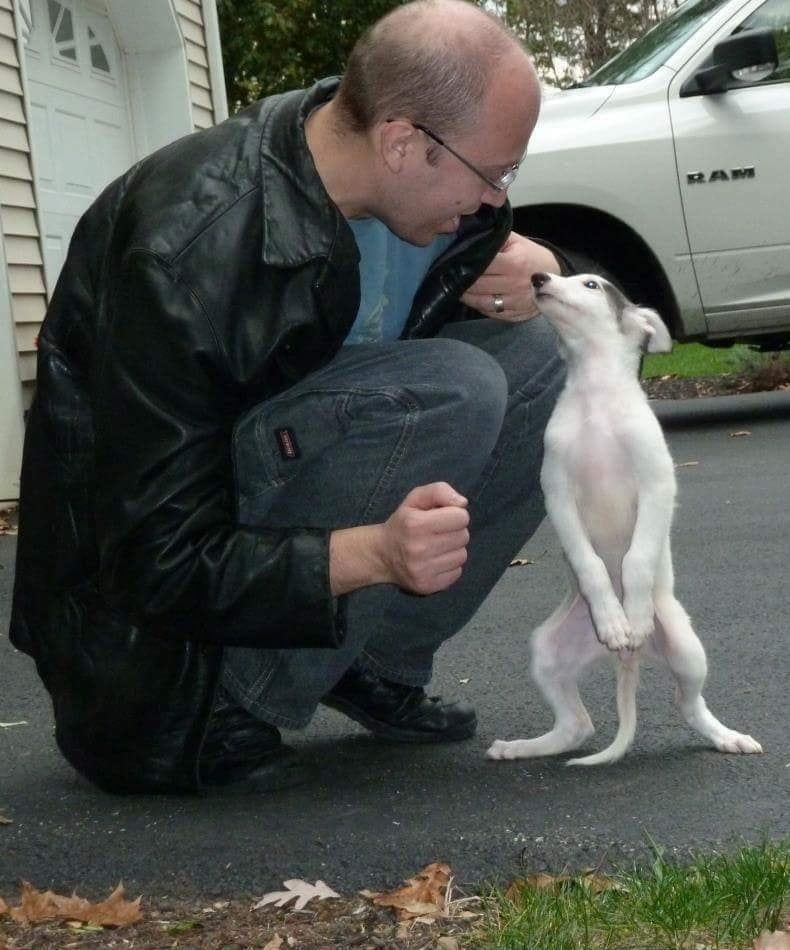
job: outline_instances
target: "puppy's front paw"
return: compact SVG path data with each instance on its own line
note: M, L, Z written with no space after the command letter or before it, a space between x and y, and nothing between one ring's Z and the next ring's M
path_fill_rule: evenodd
M631 645L630 638L631 632L629 623L625 613L619 602L615 599L592 610L594 624L598 638L602 644L612 651L618 651Z
M632 600L626 597L624 604L624 609L630 629L629 636L629 647L635 650L642 646L653 632L655 628L654 607L651 599Z

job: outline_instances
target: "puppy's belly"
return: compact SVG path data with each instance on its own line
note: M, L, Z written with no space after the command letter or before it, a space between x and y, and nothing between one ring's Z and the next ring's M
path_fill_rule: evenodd
M617 556L621 559L630 546L636 519L636 496L625 497L621 495L612 493L602 494L597 490L592 495L582 492L577 493L577 502L582 520L591 543L596 552L603 558Z
M598 554L606 560L617 557L619 573L619 561L629 548L636 520L638 499L636 480L630 468L629 460L618 446L609 444L608 451L601 451L600 445L581 452L574 464L575 495L578 510L590 541Z

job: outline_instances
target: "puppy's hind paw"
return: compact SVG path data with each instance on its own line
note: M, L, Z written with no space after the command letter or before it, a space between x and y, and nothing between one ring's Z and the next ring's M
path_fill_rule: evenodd
M486 757L495 760L501 760L514 758L513 750L511 748L515 743L499 740L495 740L486 752Z
M540 743L536 744L534 740L521 740L509 741L497 740L489 747L486 753L487 758L498 760L510 760L527 758L543 753L539 747ZM551 754L554 750L549 750L547 754Z
M725 730L727 731L713 737L714 744L718 751L735 754L754 754L763 752L762 745L749 735L739 733L732 730Z

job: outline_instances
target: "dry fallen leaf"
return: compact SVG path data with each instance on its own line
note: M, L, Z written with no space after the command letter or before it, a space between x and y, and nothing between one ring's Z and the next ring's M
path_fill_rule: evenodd
M529 566L535 564L548 554L548 548L534 558L515 558L510 562L510 566Z
M458 941L455 937L447 936L442 936L437 941L436 946L437 950L459 950L459 945Z
M599 893L610 890L624 891L626 889L624 885L612 878L595 872L587 872L578 879L581 884L586 887L594 893Z
M699 465L699 461L690 461L686 462L680 463L675 463L675 468L689 467L693 467Z
M0 509L0 535L17 535L17 528L12 522L11 518L12 512L7 509Z
M786 931L778 931L770 932L766 930L761 933L754 943L754 950L790 950L790 934Z
M427 866L413 878L407 880L406 886L390 892L383 892L373 898L373 902L380 906L387 906L395 908L397 912L397 919L403 921L427 915L434 917L445 915L448 891L451 879L451 871L448 865L436 862Z
M87 923L77 920L70 920L66 922L66 927L73 930L78 931L81 933L94 933L103 932L104 928L99 925Z
M13 823L11 819L6 816L0 811L0 826L9 825Z
M282 907L295 898L294 910L302 910L311 899L321 900L329 898L337 898L341 896L327 886L323 881L318 880L314 886L308 882L298 879L292 879L284 882L286 890L265 894L258 903L254 905L253 910L258 910L269 904L278 907Z
M606 890L624 890L623 885L611 878L592 871L574 877L569 875L553 875L543 872L529 875L525 878L521 878L513 881L506 891L505 896L512 902L517 902L522 892L527 888L542 890L550 889L575 884L585 887L595 893L600 893Z
M126 926L143 920L140 910L140 898L130 902L125 900L123 886L119 885L106 900L95 904L74 895L67 897L60 896L51 891L41 892L26 882L22 882L21 906L9 909L12 917L17 923L34 924L49 920L76 921L99 926L118 927Z
M8 906L4 900L0 896L0 916L2 916L9 910Z
M283 945L283 941L279 934L275 934L275 935L263 948L263 950L280 950Z
M527 888L541 890L550 889L573 881L570 875L561 875L557 876L542 872L531 874L524 878L520 878L513 881L504 894L510 900L515 902L519 897L522 891Z
M739 431L731 432L729 436L734 438L739 437L750 436L751 432L747 430L741 430Z
M27 721L16 721L14 722L0 722L0 728L10 728L24 725L28 724Z

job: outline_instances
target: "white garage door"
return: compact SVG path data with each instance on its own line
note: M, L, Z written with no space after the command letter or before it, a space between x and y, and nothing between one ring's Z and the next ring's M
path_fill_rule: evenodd
M134 161L131 128L122 57L101 0L32 0L33 26L26 52L30 103L30 124L39 193L47 283L51 292L64 260L72 232L81 214L109 182L127 169Z

